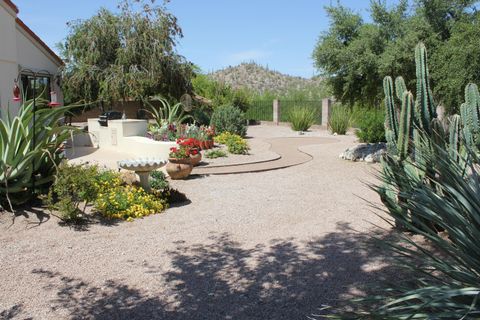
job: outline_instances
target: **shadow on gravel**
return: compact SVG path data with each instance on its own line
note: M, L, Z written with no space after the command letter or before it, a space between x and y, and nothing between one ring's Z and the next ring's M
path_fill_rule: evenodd
M68 312L72 319L252 319L306 319L323 305L333 305L356 289L372 281L376 282L385 276L394 276L394 270L388 266L388 260L380 248L371 243L370 236L352 231L347 224L338 224L338 231L304 244L289 238L272 241L269 245L258 245L252 248L246 248L226 234L212 234L207 243L193 245L178 241L176 250L170 252L172 267L169 272L161 268L165 263L152 257L148 259L144 272L150 274L156 280L144 285L148 292L141 287L130 287L114 281L108 281L101 287L93 286L78 279L66 277L59 273L43 270L34 270L47 285L44 289L58 291L56 300L50 302L54 307ZM394 237L390 234L383 234L383 239ZM160 283L156 288L153 283Z

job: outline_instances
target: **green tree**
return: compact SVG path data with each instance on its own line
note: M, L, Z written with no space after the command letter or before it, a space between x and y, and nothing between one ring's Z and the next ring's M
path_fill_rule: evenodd
M468 83L480 83L480 16L478 13L472 21L466 20L456 23L450 30L451 36L443 45L438 47L436 53L432 56L433 66L432 79L434 83L434 92L439 102L448 108L451 112L458 112L459 108L464 96L464 89Z
M154 1L132 0L123 0L119 5L119 13L113 13L105 9L100 9L97 14L86 20L69 22L70 32L65 41L60 47L63 56L67 61L64 71L64 81L63 85L66 96L69 100L104 101L109 102L129 99L142 100L154 94L161 94L168 97L179 98L183 93L191 91L192 64L174 50L177 42L183 35L175 17L167 11L165 5L156 5Z
M386 0L372 0L370 7L372 22L367 23L363 21L360 15L341 5L327 7L326 9L331 21L329 30L321 35L313 53L315 65L326 78L333 91L334 96L343 103L352 105L357 104L372 106L378 106L383 98L382 79L387 75L404 75L408 87L415 88L415 63L410 53L411 49L419 42L423 42L430 48L431 58L431 75L436 96L441 98L448 108L455 109L460 103L462 94L459 90L469 82L478 82L480 78L478 58L478 54L473 57L478 51L478 14L475 7L479 1L463 0L400 0L395 6L388 6ZM457 73L458 77L449 77L453 73ZM460 73L456 70L465 70Z

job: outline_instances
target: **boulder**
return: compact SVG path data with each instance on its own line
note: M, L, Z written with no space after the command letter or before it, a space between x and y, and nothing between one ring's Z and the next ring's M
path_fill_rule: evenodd
M380 162L382 156L386 151L386 143L376 143L372 144L368 143L366 144L360 144L356 146L346 149L343 153L339 155L339 157L346 160L355 161L364 161L369 163L373 163Z

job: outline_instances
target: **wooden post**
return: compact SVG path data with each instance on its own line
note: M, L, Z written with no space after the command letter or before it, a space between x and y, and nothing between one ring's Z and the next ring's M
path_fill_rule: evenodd
M273 100L273 122L275 125L279 125L281 117L281 111L280 102L278 99L274 99L276 100Z
M326 98L322 100L322 126L328 127L328 123L332 112L332 100L328 98Z

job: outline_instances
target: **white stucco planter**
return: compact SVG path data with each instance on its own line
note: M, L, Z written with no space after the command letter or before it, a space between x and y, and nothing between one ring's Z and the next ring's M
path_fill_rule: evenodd
M93 147L105 148L124 153L128 153L143 158L147 157L167 160L171 148L178 145L174 142L156 141L145 137L147 132L147 120L128 119L122 120L108 120L108 127L99 126L98 118L90 118L88 121L88 129Z

